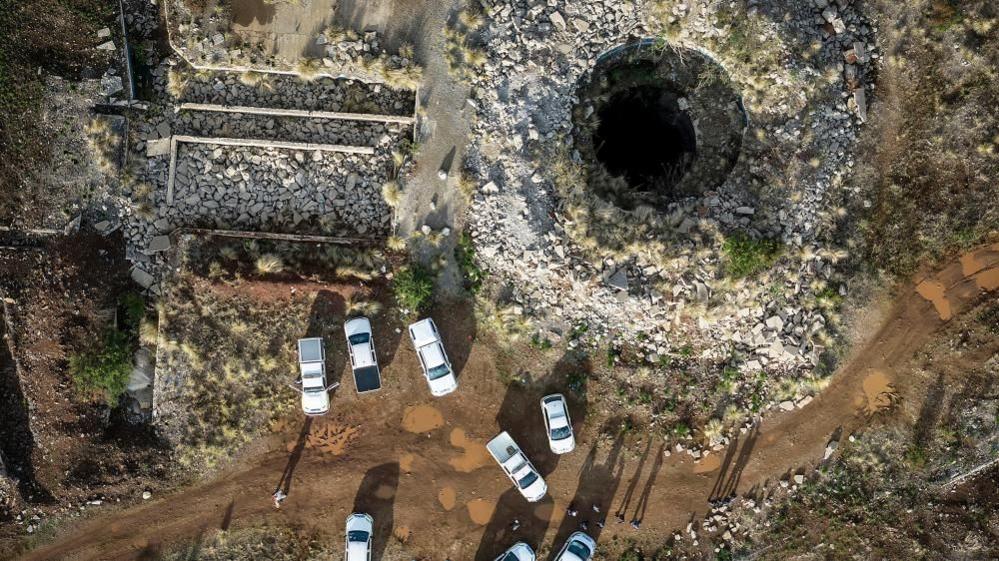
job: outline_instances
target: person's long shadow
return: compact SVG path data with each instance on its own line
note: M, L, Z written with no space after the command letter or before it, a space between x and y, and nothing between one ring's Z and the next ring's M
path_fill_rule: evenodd
M723 466L709 500L713 501L727 498L735 494L743 471L748 462L759 435L759 425L757 422L749 431L738 451L738 455L731 464L731 471L726 473L727 466ZM733 441L727 454L726 461L738 442Z
M629 483L621 502L615 514L617 520L623 520L631 505L632 500L641 478L644 467L650 453L652 446L652 438L647 441L646 447L639 461L639 463Z
M632 517L633 521L641 522L644 518L648 507L650 497L659 472L662 468L664 455L666 445L665 440L660 446L658 450L649 475Z
M400 467L398 462L390 462L373 467L366 472L355 497L352 512L369 514L373 519L372 554L371 560L380 561L387 545L392 536L394 525L394 504L399 483Z
M521 540L537 550L547 530L554 507L553 500L550 495L535 503L528 503L516 488L510 488L502 494L481 538L479 546L474 557L474 561L492 561L508 548Z
M552 554L556 554L558 550L571 533L582 528L585 522L586 531L594 540L598 540L614 497L623 476L624 464L621 454L624 443L624 433L618 432L602 462L597 462L600 451L600 441L590 449L579 473L577 488L571 504L578 514L574 517L566 515L557 531Z
M290 495L292 479L293 475L302 455L311 427L313 421L313 417L307 417L304 422L298 438L293 448L290 453L289 457L280 479L274 491L280 490L286 495Z

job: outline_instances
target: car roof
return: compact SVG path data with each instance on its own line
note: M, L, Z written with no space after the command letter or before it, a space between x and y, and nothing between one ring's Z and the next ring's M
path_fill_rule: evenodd
M446 362L442 346L439 344L430 344L420 347L420 352L428 368L431 368L445 363Z
M415 345L419 347L432 343L439 340L435 327L431 318L426 318L409 326L410 334Z
M314 379L321 376L323 373L323 362L310 362L308 363L304 363L300 365L301 373L304 380L307 377Z

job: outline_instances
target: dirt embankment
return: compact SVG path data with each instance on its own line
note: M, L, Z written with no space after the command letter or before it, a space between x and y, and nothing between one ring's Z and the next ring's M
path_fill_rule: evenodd
M379 521L375 541L395 545L403 528L408 551L436 558L490 560L517 539L535 545L559 543L584 520L590 520L590 533L638 537L628 524L616 523L614 516L642 520L641 535L644 540L663 539L708 509L708 500L750 490L795 469L819 462L830 438L842 438L864 424L868 411L880 407L893 391L904 395L908 387L902 368L948 318L956 316L985 291L996 290L999 271L999 243L972 253L909 287L886 314L878 333L844 364L827 390L803 409L771 416L728 448L695 464L687 455L665 456L658 441L641 442L642 455L633 453L634 438L600 430L606 420L586 419L584 403L571 403L579 436L579 450L562 458L548 455L534 412L540 392L552 389L546 379L530 387L500 385L490 349L469 342L470 327L451 318L437 317L460 374L461 391L451 397L430 401L413 353L403 344L383 371L387 386L380 394L361 398L341 388L336 398L337 420L320 420L261 457L249 458L215 480L79 526L52 544L26 555L25 560L89 560L136 559L224 526L254 526L265 522L311 529L339 541L344 518L351 508L367 510ZM514 435L549 480L550 496L540 503L527 504L490 463L479 461L478 445L502 426ZM319 455L305 445L312 431L338 434L346 426L357 432L347 445ZM289 499L276 511L269 498L277 482L289 481ZM577 519L564 516L569 505L581 512ZM609 524L601 530L594 521L605 516Z

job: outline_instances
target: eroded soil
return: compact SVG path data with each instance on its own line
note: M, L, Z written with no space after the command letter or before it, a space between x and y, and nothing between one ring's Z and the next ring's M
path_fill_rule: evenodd
M412 350L404 340L384 371L385 389L374 396L359 396L341 387L334 398L337 422L358 432L339 454L322 454L306 447L294 465L288 499L275 511L270 495L295 456L296 427L267 452L244 460L216 479L65 530L58 540L25 556L29 560L57 559L84 560L135 559L223 526L246 527L270 523L310 529L340 540L344 518L352 508L363 508L377 519L375 543L404 533L408 551L433 558L490 560L516 539L535 545L559 543L584 520L590 521L590 533L607 545L611 536L639 537L629 524L617 523L614 514L625 520L641 519L641 539L661 540L707 510L709 500L749 490L786 473L819 462L831 437L842 438L865 424L870 411L895 391L904 398L912 388L905 378L905 365L947 319L938 305L944 301L955 316L978 298L999 270L998 243L911 284L887 313L878 332L843 364L828 389L801 410L775 414L742 436L727 449L696 463L685 453L666 456L661 440L621 434L608 416L587 413L586 403L572 401L572 417L577 421L578 449L560 458L547 453L536 396L563 382L547 376L525 386L504 386L497 375L495 350L480 340L472 343L471 326L458 308L435 314L459 376L460 391L440 399L430 398ZM539 504L526 503L495 466L452 461L470 454L466 441L485 441L502 427L513 435L547 478L551 494ZM927 282L939 283L944 292L927 296L915 286ZM571 504L580 517L564 515ZM592 522L609 517L602 530Z

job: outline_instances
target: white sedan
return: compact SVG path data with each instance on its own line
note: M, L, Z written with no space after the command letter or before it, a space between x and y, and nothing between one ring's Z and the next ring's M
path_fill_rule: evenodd
M511 547L498 557L497 557L495 561L535 561L536 559L535 553L529 545L523 542L518 542Z
M372 547L373 518L370 515L361 513L353 513L346 518L346 542L345 561L371 561Z
M551 451L556 454L563 454L571 452L575 446L574 435L565 397L561 394L552 394L542 398L541 405L547 436Z
M439 333L432 319L426 318L409 326L409 334L420 361L425 376L428 382L432 395L441 396L451 393L457 388L457 382L442 344Z
M596 543L591 537L584 533L577 531L570 535L567 541L556 557L554 561L590 561L595 551Z

